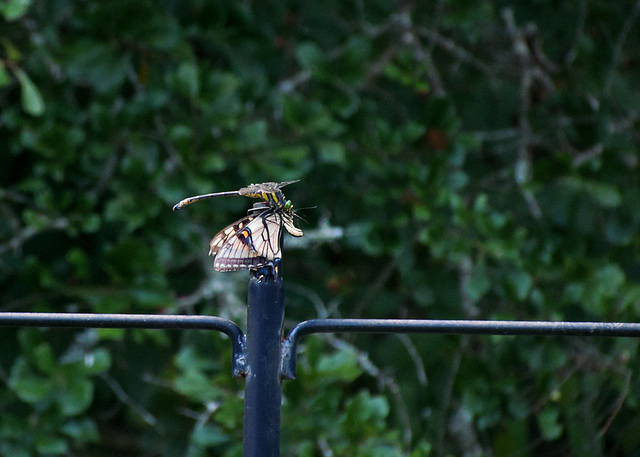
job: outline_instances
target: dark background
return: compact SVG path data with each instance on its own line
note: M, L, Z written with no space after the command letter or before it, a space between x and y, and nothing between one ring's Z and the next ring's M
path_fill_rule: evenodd
M243 326L248 274L214 272L207 242L219 230L243 215L254 201L244 198L209 199L173 213L170 208L180 199L200 193L234 190L254 182L300 180L284 189L303 218L304 239L285 238L286 328L308 318L325 317L638 321L640 310L640 182L638 169L640 129L640 3L627 1L278 1L274 2L9 0L0 5L0 311L211 314L231 318ZM283 456L640 456L639 368L637 339L444 336L339 335L311 336L301 346L297 380L284 383ZM196 331L16 329L0 329L0 454L15 456L240 456L243 382L230 377L230 341L217 333Z

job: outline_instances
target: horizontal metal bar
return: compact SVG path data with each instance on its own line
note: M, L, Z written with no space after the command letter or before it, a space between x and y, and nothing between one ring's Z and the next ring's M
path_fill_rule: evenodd
M640 337L640 323L598 322L507 321L455 320L415 320L373 319L315 319L299 323L290 331L288 338L283 342L282 353L282 378L287 379L295 379L297 344L302 337L314 333L355 332L366 333L411 333L434 334L471 334L494 335L532 335L551 336L555 335L580 336Z
M302 322L296 325L289 334L289 339L298 339L311 333L348 332L393 333L437 333L460 334L491 334L514 335L562 335L585 336L625 336L636 337L640 336L640 323L597 322L511 321L455 320L367 319L315 319Z
M0 326L29 327L97 328L130 328L153 329L188 329L211 330L219 331L227 335L231 339L233 350L232 368L234 377L241 377L246 375L246 357L245 336L242 331L233 321L215 316L181 315L117 314L67 313L38 313L0 312Z

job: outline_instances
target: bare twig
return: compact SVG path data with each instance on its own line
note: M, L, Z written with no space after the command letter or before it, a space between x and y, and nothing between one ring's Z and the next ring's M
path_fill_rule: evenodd
M320 296L310 288L295 283L293 284L288 284L287 287L288 290L305 298L314 305L316 312L317 318L323 318L336 317L335 314L337 311L336 302L330 306L327 306Z
M389 279L397 266L397 259L392 259L378 275L372 283L368 291L363 296L361 300L355 305L352 315L355 317L359 316L362 312L370 303Z
M584 164L601 155L604 149L602 144L598 143L592 147L575 155L572 161L572 165L574 168L578 168Z
M494 73L492 69L487 65L468 51L449 38L444 36L437 31L425 27L415 28L418 35L423 36L432 41L434 45L437 45L462 62L463 62L483 73L488 77L492 77Z
M448 421L447 416L451 407L451 400L453 392L453 388L459 370L463 352L468 345L469 338L466 336L461 339L459 347L452 359L448 376L443 390L441 409L442 413L442 419L440 422L440 426L436 433L436 456L440 456L443 455L444 447L444 439L446 434Z
M282 81L278 83L277 87L278 91L287 94L294 92L297 87L307 82L311 79L311 72L307 70L304 70L297 73L291 77Z
M542 212L533 192L526 187L531 177L532 168L530 150L533 140L532 130L529 120L529 114L531 106L532 89L537 82L546 91L552 90L553 84L548 74L551 71L555 71L555 65L543 54L537 31L533 25L528 26L524 32L516 26L513 12L509 7L502 10L502 16L508 33L512 40L512 47L520 68L520 86L518 124L520 138L514 171L515 181L520 188L524 198L528 205L530 213L537 219L542 218Z
M421 386L426 387L428 383L426 372L422 359L415 346L407 334L397 334L397 337L400 341L405 347L414 364L416 368L416 374L418 381Z
M480 444L473 422L473 415L464 406L460 405L455 410L448 422L449 433L451 434L463 457L472 457L491 456L489 450L483 450Z
M462 308L466 317L472 319L479 317L479 311L474 301L468 292L472 273L473 265L471 257L467 255L462 258L457 267L459 276L458 283L459 292L462 299Z
M618 397L616 401L613 406L612 411L607 420L603 426L598 433L598 439L602 438L606 433L610 427L616 417L620 411L628 395L630 388L631 370L627 370L625 377L625 382L623 390Z
M129 396L115 379L105 372L100 374L100 376L111 389L121 402L131 408L134 412L140 416L145 423L154 426L163 427L152 414L146 410Z
M616 70L621 60L623 48L629 33L640 13L640 1L637 1L620 30L613 49L611 63L608 75L604 87L604 95L609 96L611 92Z
M566 65L572 65L578 53L577 49L580 45L583 39L586 20L587 12L587 5L586 0L581 0L579 3L579 8L577 8L577 15L575 31L574 35L573 44L567 53L564 60Z
M326 339L334 348L342 350L346 349L355 353L357 358L358 364L363 371L376 379L380 390L388 390L395 401L396 411L399 419L403 426L404 433L403 440L407 449L410 445L412 440L412 431L409 413L398 384L395 378L377 367L371 360L368 353L333 335L326 335Z
M54 229L55 230L68 228L70 224L70 220L65 217L63 217L48 220L42 227L26 226L7 242L0 245L0 255L9 250L19 250L25 242L29 239L46 230Z
M437 68L434 63L431 54L428 49L422 46L418 35L415 30L411 16L411 12L407 7L405 10L393 15L396 24L399 28L401 33L401 42L406 46L413 50L414 58L419 62L425 63L426 70L430 88L434 96L438 97L442 97L446 95L446 91L443 84L442 79Z

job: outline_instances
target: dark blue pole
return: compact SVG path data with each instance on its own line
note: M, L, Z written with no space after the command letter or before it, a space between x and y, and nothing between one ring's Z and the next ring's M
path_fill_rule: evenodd
M282 331L284 316L284 301L283 282L281 277L269 274L258 279L253 275L249 284L246 339L247 371L245 390L244 423L244 448L243 457L278 457L280 453L281 383L280 372L280 362Z

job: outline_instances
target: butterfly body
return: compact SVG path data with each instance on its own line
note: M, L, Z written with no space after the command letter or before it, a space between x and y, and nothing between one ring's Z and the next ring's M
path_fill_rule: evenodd
M252 184L237 191L209 194L188 198L174 206L174 211L200 199L232 195L238 195L258 198L264 201L254 205L247 215L226 227L216 234L211 240L209 254L215 256L214 269L221 272L241 270L254 270L268 266L272 266L277 259L281 259L282 231L283 226L292 235L298 237L303 236L303 232L293 224L295 213L291 201L287 200L280 188L295 181L281 183L271 182L259 184Z

